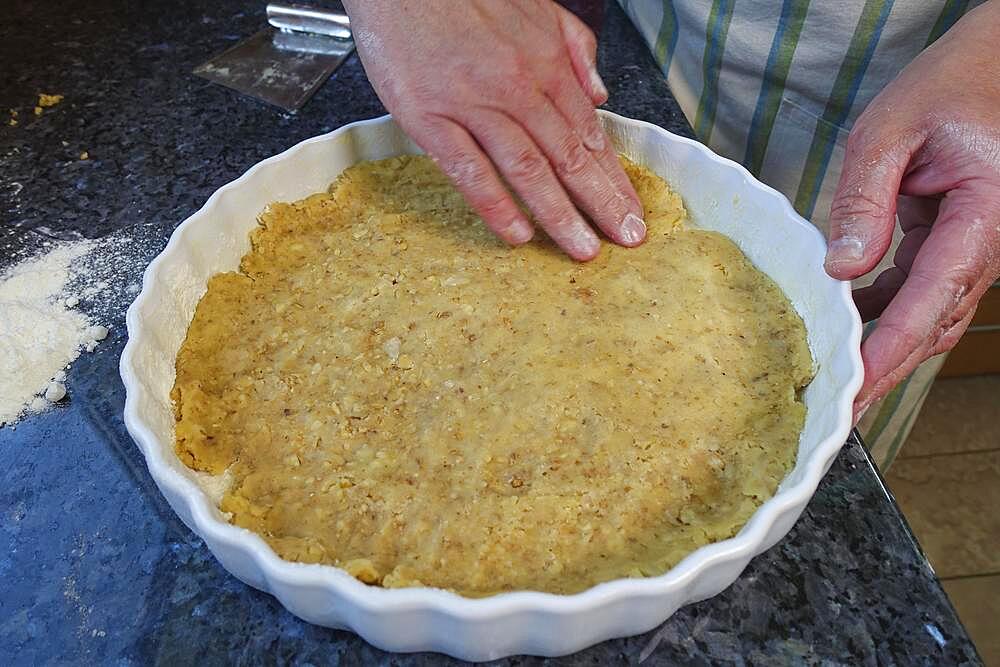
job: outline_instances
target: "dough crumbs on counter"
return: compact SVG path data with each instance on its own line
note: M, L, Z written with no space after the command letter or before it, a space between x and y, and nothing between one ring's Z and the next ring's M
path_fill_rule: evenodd
M258 533L283 559L337 565L364 582L389 587L427 585L477 597L519 589L571 594L610 579L659 575L701 545L731 537L774 491L793 465L806 409L796 393L813 374L803 324L778 287L721 234L685 227L683 203L657 175L629 162L625 168L644 204L648 240L635 250L605 244L595 261L575 264L542 236L513 250L495 238L427 157L402 157L351 166L327 191L293 203L272 203L262 214L239 270L212 276L178 354L174 389L176 453L187 466L210 475L232 474L219 506L234 524Z
M53 94L39 93L38 107L47 108L52 107L60 103L64 100L64 95L58 94Z

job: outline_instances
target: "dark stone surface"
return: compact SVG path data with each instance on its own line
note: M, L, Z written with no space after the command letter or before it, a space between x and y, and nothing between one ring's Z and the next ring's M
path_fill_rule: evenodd
M138 239L146 261L161 248L172 229L215 190L261 159L305 138L383 111L353 57L298 115L288 116L191 76L190 68L259 27L261 5L236 3L71 1L41 3L8 0L0 32L0 266L17 250L36 248L46 235L99 237L123 230ZM110 317L112 336L92 354L81 356L69 373L70 400L58 408L0 432L0 665L43 664L435 664L450 661L435 655L398 656L379 652L351 634L308 625L284 611L276 601L230 577L173 514L152 483L121 419L124 396L116 365L124 341L123 301ZM719 596L681 610L655 632L603 644L562 660L568 664L742 664L974 664L979 662L944 593L861 446L850 441L788 538L755 560L737 582ZM601 59L614 110L690 134L643 44L614 5L603 20ZM66 101L36 117L32 111L38 92L65 94ZM6 126L8 107L20 111L17 127ZM122 282L138 280L138 270L123 269ZM508 660L509 664L556 662L529 658Z

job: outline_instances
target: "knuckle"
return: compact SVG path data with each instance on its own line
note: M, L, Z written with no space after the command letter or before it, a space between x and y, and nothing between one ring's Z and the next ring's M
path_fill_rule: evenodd
M845 154L849 162L862 165L862 173L869 173L879 170L903 170L910 159L912 153L925 139L925 132L920 128L907 125L899 125L893 116L889 115L887 110L873 103L859 116L848 134L845 149Z
M969 266L957 266L942 272L924 267L912 270L907 279L937 305L935 319L950 326L961 319L968 310L963 303L968 301L967 297L975 288L979 281L980 275Z
M515 51L506 59L506 64L499 69L500 79L506 83L506 87L511 91L526 92L530 87L529 82L534 80L538 75L538 69L537 64L533 63L526 54Z
M613 182L610 182L597 189L598 204L606 209L622 209L626 208L626 201L623 195L615 189Z
M507 198L491 194L476 203L476 210L483 219L488 221L502 219L507 220L511 202Z
M544 226L546 230L553 238L558 239L576 238L584 232L585 222L579 218L575 211L570 212L556 209Z
M891 199L875 196L865 192L859 186L858 191L840 195L835 198L831 206L831 218L839 221L841 229L845 231L849 230L853 231L871 219L888 219L894 214L894 203Z
M557 98L562 97L567 84L566 83L569 77L564 69L558 68L548 68L540 77L541 88L552 97Z
M942 273L939 279L940 289L943 293L942 300L949 314L954 314L959 310L961 302L974 290L981 278L980 273L975 266L966 264L952 267Z
M617 225L621 222L627 212L627 206L623 198L611 188L607 187L602 187L595 190L594 201L594 214L590 217L601 218L606 221L610 221Z
M538 94L529 71L516 69L509 76L504 75L491 84L495 107L509 109L513 100L527 100L532 99Z
M974 309L965 309L955 312L942 323L940 331L932 348L931 354L939 354L950 350L958 343L965 331Z
M546 161L537 150L530 147L524 147L516 151L510 159L508 166L508 171L512 179L532 183L538 182L545 177Z
M853 155L860 153L868 154L876 152L884 134L883 128L887 124L878 118L873 108L869 108L858 117L848 134L845 148L847 153Z
M595 112L592 108L586 108L580 112L580 121L581 133L586 137L592 139L599 137L603 137L604 133L604 127L599 120Z
M871 143L871 133L869 129L868 116L864 111L858 118L849 132L846 143L845 150L848 154L856 154L863 151L863 149Z
M486 185L489 181L487 173L476 156L462 151L452 151L433 159L458 188L476 190Z
M556 171L560 177L576 177L586 172L590 164L590 156L582 144L576 137L568 137L560 143L558 150L558 158L556 164Z

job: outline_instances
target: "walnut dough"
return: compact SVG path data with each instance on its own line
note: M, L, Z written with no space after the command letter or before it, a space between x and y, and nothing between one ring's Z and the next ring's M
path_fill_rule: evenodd
M797 393L813 375L803 324L775 283L753 267L732 242L720 234L685 227L683 203L660 178L638 165L625 165L644 203L649 239L636 250L605 244L597 260L575 264L544 238L511 250L494 238L429 159L401 157L352 166L325 192L298 202L273 204L263 213L239 272L221 273L210 280L175 364L176 451L186 466L215 474L228 470L234 481L220 504L233 523L258 533L286 560L337 565L367 583L390 587L424 585L479 597L520 588L570 594L611 579L662 574L694 549L734 535L793 466L805 411Z

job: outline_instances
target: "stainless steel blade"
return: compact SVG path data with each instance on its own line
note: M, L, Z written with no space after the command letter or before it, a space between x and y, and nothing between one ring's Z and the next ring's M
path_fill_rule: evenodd
M314 35L292 35L270 28L266 28L192 70L196 75L291 112L299 110L354 49L353 40Z

